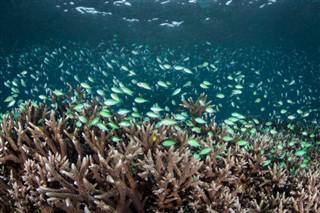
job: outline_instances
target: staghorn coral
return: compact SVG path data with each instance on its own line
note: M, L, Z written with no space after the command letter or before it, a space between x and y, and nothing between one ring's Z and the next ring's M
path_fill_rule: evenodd
M198 172L202 165L201 162L190 155L190 151L186 148L178 149L175 150L172 146L169 150L157 150L154 154L149 150L144 159L139 161L138 167L140 167L141 171L139 176L144 180L155 184L151 188L153 194L147 195L148 202L153 207L147 210L166 209L173 209L177 206L187 205L192 199L192 189L199 184L199 174Z
M191 99L181 101L183 106L190 110L191 126L182 121L173 125L161 125L158 119L140 120L130 120L130 126L120 126L121 121L126 121L125 117L116 113L88 95L78 87L74 92L70 86L69 95L59 96L53 94L51 107L45 103L37 105L29 101L2 119L0 134L0 210L4 212L14 211L19 212L183 212L320 212L319 147L306 142L301 144L301 138L287 130L277 134L260 131L251 134L241 131L244 125L256 125L250 120L242 120L233 127L217 124L205 111L211 102L206 102L206 96L202 93L196 102ZM195 118L204 118L206 123L198 123ZM165 140L173 141L172 145L163 145ZM201 132L191 130L195 126L200 128ZM174 117L170 115L165 116L169 119ZM303 152L296 154L303 147Z
M207 97L203 92L195 102L194 102L192 98L190 98L187 100L181 99L182 103L179 105L185 108L189 109L190 112L192 117L191 116L191 120L195 126L196 124L195 118L197 117L201 117L205 111L207 109L205 108L211 107L210 102L211 104L211 101L207 102Z

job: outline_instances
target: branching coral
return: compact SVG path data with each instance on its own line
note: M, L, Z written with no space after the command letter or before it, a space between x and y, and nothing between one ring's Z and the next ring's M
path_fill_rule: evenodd
M157 119L127 121L125 117L114 112L89 96L79 88L75 91L70 88L70 96L58 96L53 94L51 108L46 103L37 105L29 101L3 119L0 132L0 211L33 212L37 211L46 212L62 211L67 212L143 212L147 211L194 212L320 212L319 147L311 146L305 141L301 150L298 137L281 134L274 135L267 132L256 132L252 134L236 130L230 131L230 127L218 124L204 113L210 105L203 93L195 102L191 99L181 101L183 106L190 110L191 125L181 122L163 123ZM173 115L166 115L166 119L174 119ZM196 125L197 131L192 130Z

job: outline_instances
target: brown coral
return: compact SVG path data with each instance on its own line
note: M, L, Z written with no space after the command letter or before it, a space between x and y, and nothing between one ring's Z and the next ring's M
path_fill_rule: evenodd
M191 212L305 212L320 212L320 199L319 162L319 151L317 147L309 147L310 156L307 168L298 167L304 159L294 155L295 148L288 146L289 137L258 132L253 137L248 134L236 133L228 143L223 138L229 134L228 128L218 124L204 115L205 109L210 106L203 93L195 103L192 99L183 100L182 105L190 110L192 123L202 128L200 133L193 132L190 127L182 122L175 125L157 125L155 120L141 121L132 121L130 127L116 126L126 118L113 112L95 100L88 101L79 87L76 91L77 103L82 103L84 107L79 110L74 110L75 104L71 101L72 89L69 97L52 96L54 109L50 109L46 104L34 105L30 102L25 103L23 109L18 109L2 120L0 135L0 211L32 212L36 211L49 212L61 211L68 212L138 212L150 211ZM283 144L291 158L283 158L283 150L273 148ZM203 117L210 122L206 124L196 123L195 117ZM167 139L173 140L176 144L168 147L161 143ZM112 116L108 117L101 116L101 110L109 110ZM241 146L236 143L241 139L249 142L249 146ZM198 141L199 145L189 145L190 138ZM78 119L81 115L88 119L81 123ZM92 124L95 118L100 121L99 125ZM18 112L19 116L15 119L10 116ZM270 164L262 165L271 156ZM207 149L207 152L201 153L201 149Z

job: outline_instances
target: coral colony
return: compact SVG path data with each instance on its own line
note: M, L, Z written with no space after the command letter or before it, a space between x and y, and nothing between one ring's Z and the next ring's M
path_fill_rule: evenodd
M235 113L224 123L218 124L209 113L212 106L206 95L201 94L195 102L192 98L182 100L181 106L184 110L176 114L162 111L157 105L145 116L132 116L122 111L117 111L107 105L103 104L86 92L83 85L76 89L70 88L68 93L56 90L42 104L32 101L26 102L2 117L0 132L0 200L1 212L158 212L320 212L320 173L319 130L315 125L303 126L298 123L272 122L264 122ZM136 103L144 101L137 98Z

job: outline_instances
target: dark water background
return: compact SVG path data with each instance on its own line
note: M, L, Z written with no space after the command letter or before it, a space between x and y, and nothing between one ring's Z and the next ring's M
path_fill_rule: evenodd
M40 46L53 47L61 42L61 46L70 40L84 46L95 48L102 42L111 41L117 34L117 44L130 49L132 43L147 45L154 49L173 48L182 48L189 50L189 54L197 54L204 59L211 54L203 43L210 42L212 46L228 48L231 56L232 50L236 50L254 47L257 50L276 50L281 47L281 54L290 55L292 51L303 53L304 60L308 63L313 75L320 73L320 1L314 0L281 0L262 8L258 8L268 0L255 1L249 5L249 1L235 0L227 6L225 0L215 1L203 0L196 3L188 3L188 1L172 1L166 4L161 4L157 1L129 1L133 6L116 6L110 1L76 1L72 5L69 1L39 0L9 0L0 2L0 51L1 57L0 66L4 69L6 61L2 58L11 54L16 54ZM113 15L89 14L82 14L75 9L77 6L92 7L98 11L111 12ZM168 21L183 21L180 27L162 27L158 24ZM314 94L316 98L312 107L319 108L319 94ZM240 60L250 60L251 55L244 52ZM314 84L311 88L317 88L320 84L310 79L310 83ZM139 19L139 22L128 22L123 19ZM10 80L10 74L15 75L14 70L5 78ZM8 94L4 91L1 95L4 99ZM284 63L289 66L291 62L289 60ZM268 63L272 64L271 59L266 59ZM307 76L311 73L298 73ZM149 21L153 18L159 18L155 21Z
M176 1L162 5L153 1L133 1L131 7L119 7L103 3L106 1L74 1L75 5L63 5L64 2L68 3L71 1L37 0L10 0L1 2L0 25L0 36L3 47L11 49L13 48L39 44L49 39L73 40L96 44L103 40L111 39L114 34L118 34L119 41L125 43L150 43L156 45L175 45L196 44L202 41L209 41L217 45L224 45L236 48L250 46L270 47L279 46L290 48L302 49L314 57L319 54L320 34L320 1L296 0L283 0L260 9L261 1L246 6L242 0L235 1L228 6L218 4L213 1L205 0L195 4L187 3L187 1ZM163 21L167 19L172 20L185 21L181 27L172 29L162 28L156 23L146 21L155 17ZM111 12L112 16L104 16L87 14L83 15L75 10L75 6L93 7L97 10ZM139 22L127 23L121 19L125 17L139 19ZM62 5L58 9L56 5ZM68 8L68 12L62 11ZM211 20L205 21L206 17Z

